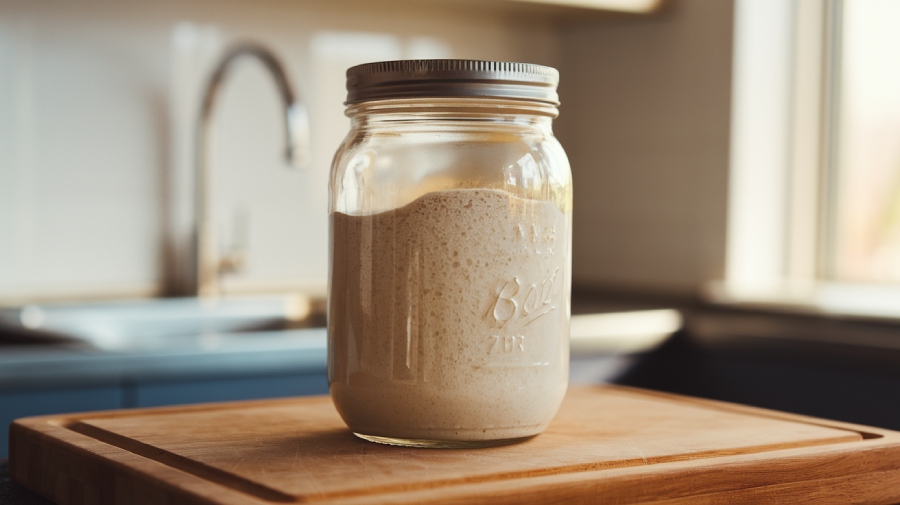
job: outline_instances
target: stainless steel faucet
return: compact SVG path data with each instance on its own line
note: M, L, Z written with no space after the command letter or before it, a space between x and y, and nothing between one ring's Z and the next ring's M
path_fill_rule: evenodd
M272 51L257 43L241 43L230 48L219 61L207 82L204 92L196 134L195 252L195 294L202 297L214 297L220 295L219 278L222 272L238 270L245 263L245 253L241 247L222 255L218 249L213 223L211 205L211 172L208 160L209 136L209 125L218 91L232 63L242 57L253 57L259 60L269 72L274 80L283 103L286 134L285 158L290 166L301 167L309 160L309 123L306 108L297 100L283 66Z

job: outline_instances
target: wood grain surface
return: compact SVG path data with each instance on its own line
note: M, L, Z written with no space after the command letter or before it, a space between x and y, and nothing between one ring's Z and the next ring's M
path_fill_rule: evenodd
M359 440L347 430L327 397L316 397L39 417L19 420L11 427L11 475L17 482L61 504L110 503L260 504L265 503L571 503L900 503L900 433L710 401L611 386L571 388L560 411L545 433L517 445L471 450L419 449L385 446Z

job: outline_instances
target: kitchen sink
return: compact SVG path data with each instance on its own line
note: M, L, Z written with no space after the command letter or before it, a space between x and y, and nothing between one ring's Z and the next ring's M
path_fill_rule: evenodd
M207 338L223 334L304 327L311 325L311 303L309 298L299 295L228 297L210 299L196 298L153 299L86 303L70 303L36 304L17 307L0 308L0 344L4 341L23 343L64 342L79 344L98 349L113 351L153 347L157 348L188 337Z

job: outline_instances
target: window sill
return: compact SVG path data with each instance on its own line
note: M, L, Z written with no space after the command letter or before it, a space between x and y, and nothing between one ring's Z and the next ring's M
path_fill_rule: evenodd
M900 286L884 284L861 284L834 282L785 282L780 284L757 286L736 286L725 283L714 283L709 286L706 293L706 299L714 305L721 306L806 315L818 315L826 318L900 324Z
M828 356L836 361L860 358L862 362L885 361L895 363L900 362L900 288L889 286L818 283L803 285L795 284L765 289L737 289L720 284L712 285L707 292L707 301L703 309L695 311L686 318L686 329L695 341L705 347L734 350L739 352L774 351L790 354Z

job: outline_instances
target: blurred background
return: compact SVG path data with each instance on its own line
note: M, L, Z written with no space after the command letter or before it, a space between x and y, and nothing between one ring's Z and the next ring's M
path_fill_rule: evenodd
M464 58L534 62L559 68L561 107L554 128L571 160L574 179L574 313L586 316L573 326L573 382L618 382L900 429L900 290L900 88L898 4L890 0L383 0L204 0L141 2L0 0L0 421L4 430L12 418L55 412L324 393L325 339L320 312L327 281L327 181L330 159L350 126L343 112L346 68L369 61L423 58ZM238 59L222 80L208 126L209 214L220 256L239 258L217 276L224 298L216 303L190 298L197 194L198 114L210 74L228 48L244 40L263 44L277 55L309 117L309 158L301 169L285 170L282 105L269 71L253 58Z
M332 155L350 127L343 111L346 68L369 61L418 58L470 58L536 62L560 69L563 106L555 128L571 159L577 192L575 271L579 284L684 293L723 274L725 261L732 28L732 3L709 1L672 2L657 14L614 14L608 11L517 2L401 1L368 2L344 1L185 2L119 3L80 1L64 3L2 3L2 99L0 136L3 140L0 208L0 298L13 302L55 299L155 296L177 292L178 265L190 260L194 186L194 129L205 82L219 57L234 42L250 40L265 44L280 57L311 117L311 161L307 170L285 170L281 155L284 136L278 95L266 70L252 58L236 62L222 87L211 124L210 158L216 227L225 250L238 240L239 221L246 221L247 264L241 272L221 278L227 294L295 290L324 293L327 274L327 176Z

